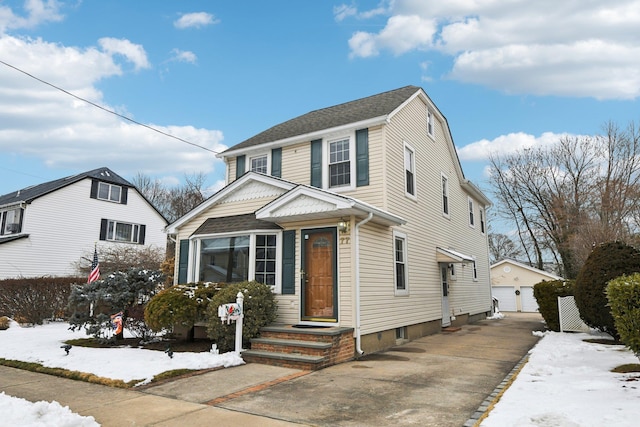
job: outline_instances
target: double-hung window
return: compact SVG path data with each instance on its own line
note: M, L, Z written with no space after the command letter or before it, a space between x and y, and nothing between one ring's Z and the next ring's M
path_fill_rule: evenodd
M143 244L144 242L145 226L140 224L136 224L112 220L106 220L107 227L106 228L106 233L102 240L131 243Z
M434 115L432 111L428 109L427 112L427 132L429 136L434 137Z
M348 186L351 185L351 167L350 144L349 138L329 142L329 188Z
M275 287L279 285L279 275L281 260L279 247L281 247L281 234L271 233L252 232L237 235L217 236L200 238L195 241L196 248L199 254L195 277L195 281L232 283L253 280Z
M0 212L0 235L5 235L16 234L21 232L22 221L22 217L23 209L19 207L14 207Z
M474 209L474 205L473 198L472 200L469 196L468 200L469 218L469 226L471 227L475 227Z
M406 235L398 232L393 232L394 244L394 263L395 271L394 269L395 295L406 295L409 293L408 284L407 257L407 242Z
M258 156L250 158L250 171L266 174L268 173L268 157L265 153L265 155Z
M479 210L480 222L480 229L481 233L485 234L485 222L484 213L484 209L480 208Z
M105 200L119 203L121 201L121 197L122 187L120 186L103 182L98 182L98 189L97 198L101 200Z
M407 196L416 197L416 184L415 161L415 152L412 147L405 143L404 148L404 156L405 178L405 192Z
M441 177L442 199L442 209L443 215L448 217L449 215L449 190L448 179L446 175L442 174Z

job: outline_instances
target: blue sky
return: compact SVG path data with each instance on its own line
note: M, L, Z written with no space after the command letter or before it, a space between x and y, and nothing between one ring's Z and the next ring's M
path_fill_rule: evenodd
M225 165L210 151L221 151L283 121L314 110L408 85L422 86L448 120L466 176L490 194L485 171L489 152L503 153L522 147L552 143L564 135L594 135L610 120L624 126L640 117L640 1L542 0L484 0L447 2L424 0L366 1L123 1L84 1L0 0L0 62L0 109L0 194L106 165L129 180L139 172L173 186L187 175L204 172L211 190L221 188ZM13 67L130 118L206 148L202 150L134 124L82 102L20 72Z

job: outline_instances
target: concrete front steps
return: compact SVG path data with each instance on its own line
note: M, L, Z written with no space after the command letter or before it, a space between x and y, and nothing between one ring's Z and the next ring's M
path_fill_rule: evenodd
M354 359L355 345L353 334L353 328L335 327L297 327L293 325L271 325L262 328L260 337L251 340L251 349L242 351L242 358L248 363L258 363L304 370L316 370Z

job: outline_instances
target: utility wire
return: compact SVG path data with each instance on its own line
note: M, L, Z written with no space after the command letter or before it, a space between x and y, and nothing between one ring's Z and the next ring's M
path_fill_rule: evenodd
M210 152L215 154L219 154L219 152L215 151L191 142L171 134L167 133L148 125L139 122L102 106L72 93L53 84L39 78L23 70L4 61L0 60L0 63L42 83L62 92L79 100L89 104L106 112L148 129L179 141L193 146Z

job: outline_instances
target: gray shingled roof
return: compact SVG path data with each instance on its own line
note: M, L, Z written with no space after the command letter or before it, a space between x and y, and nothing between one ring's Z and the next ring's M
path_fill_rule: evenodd
M229 148L225 152L254 146L319 131L387 115L392 112L421 88L414 86L406 86L401 88L326 108L313 111L279 124Z
M123 186L128 187L133 187L133 185L106 167L102 167L90 171L67 177L39 184L22 189L0 196L0 206L15 203L25 202L28 203L37 198L84 179L89 178L95 178L101 181Z
M213 234L227 232L231 232L262 229L268 229L281 230L282 228L277 224L270 222L256 219L255 213L249 214L226 217L209 218L191 235Z

